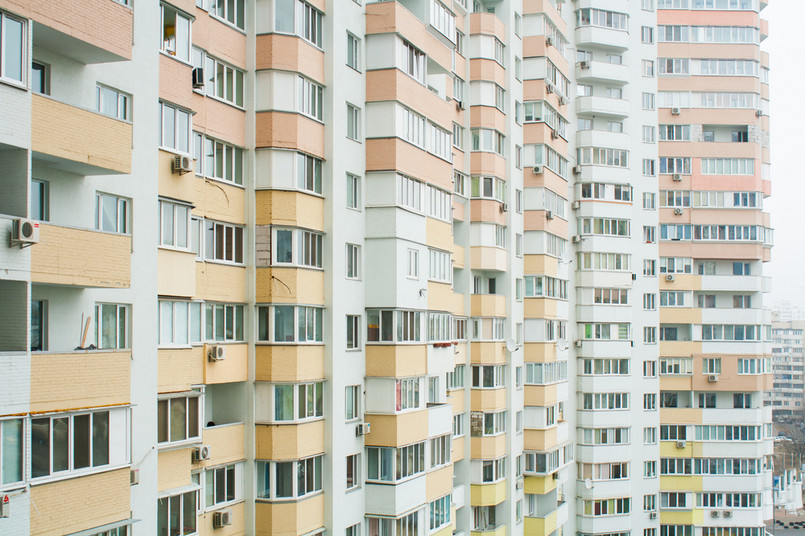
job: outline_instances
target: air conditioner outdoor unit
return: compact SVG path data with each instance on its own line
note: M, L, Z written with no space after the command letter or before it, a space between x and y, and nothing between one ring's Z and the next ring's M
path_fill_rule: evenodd
M651 512L649 515L649 519L653 519L652 520L657 518L657 513L655 512Z
M10 517L10 499L8 495L2 495L0 498L0 518L6 518Z
M711 517L715 518L719 517L719 512L715 510L714 510L712 511L711 512Z
M576 175L582 174L581 173L582 169L580 165L575 165L574 167L573 165L572 172Z
M714 383L718 381L718 375L716 374L710 374L708 377L708 382Z
M173 164L173 172L182 175L193 171L193 166L192 159L188 156L177 155L174 159Z
M37 244L39 240L40 225L37 221L21 218L13 220L11 240L11 245L19 245L22 247L26 247L25 245Z
M523 489L524 485L524 478L522 477L518 477L516 481L516 489Z
M672 178L673 180L678 182L682 180L682 178L680 174L673 174Z
M548 82L546 82L546 92L550 94L551 93L553 93L555 89L552 83Z
M580 60L579 65L580 68L585 70L590 68L590 65L588 61L581 61Z
M559 99L561 105L567 105L569 101L567 97L565 96L561 96Z
M459 110L464 110L465 108L464 102L460 100L458 101L456 101L456 108Z
M682 208L675 208L674 210L674 214L677 215L682 215L683 213L683 212Z
M543 173L543 166L539 165L533 167L533 174L538 175Z
M225 346L219 345L210 345L207 352L208 360L212 362L217 361L224 360L226 357L226 350Z
M363 423L359 423L356 427L356 436L368 435L369 434L371 430L370 423L366 422L361 422Z
M580 201L573 201L572 204L572 208L573 210L577 210L580 209L581 205Z
M546 46L553 46L553 41L552 37L548 36L547 38L546 36Z
M193 89L203 89L205 85L204 75L204 71L202 67L197 67L192 70L192 83Z
M214 512L213 517L213 528L215 529L220 528L231 525L232 521L232 510L223 510L222 511Z
M667 282L671 282L675 281L675 275L673 274L667 274L666 276L666 280Z
M686 444L686 441L684 440L678 440L676 443L676 447L680 449L685 448Z
M139 476L139 469L131 469L130 472L130 485L135 485L139 484L140 477Z
M681 111L679 107L674 107L672 108L671 109L671 114L674 115L680 115Z
M555 129L551 129L551 139L557 139L558 137L558 135Z
M584 342L580 339L578 339L574 341L574 346L577 348L581 348L583 343Z
M503 213L508 212L508 204L506 203L502 203L500 206L500 212Z
M756 110L756 117L760 117L764 114L763 113L761 110Z
M547 220L551 220L553 219L553 215L552 211L546 211L545 215Z
M580 243L581 241L581 236L579 235L574 235L572 238L572 243Z
M727 518L732 517L732 512L730 511L724 511L723 514L724 517Z
M199 445L194 448L193 453L193 460L196 462L202 461L209 460L211 456L211 448L206 445Z

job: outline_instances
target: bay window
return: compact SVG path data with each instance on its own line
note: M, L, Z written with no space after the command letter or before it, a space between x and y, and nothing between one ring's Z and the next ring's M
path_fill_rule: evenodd
M422 342L421 327L421 315L420 311L400 310L390 310L368 309L367 314L367 342Z
M389 447L367 447L368 469L367 480L384 481L397 481L425 472L425 441L397 448Z
M95 411L90 413L66 414L58 414L46 417L31 418L31 478L38 478L65 472L81 471L110 464L110 411ZM10 445L9 453L10 459L14 459L14 447ZM5 421L2 428L4 432L9 421ZM15 432L13 426L8 427L9 432ZM4 470L7 465L3 459ZM6 444L5 438L3 442L5 448Z
M323 342L323 308L318 307L283 305L258 306L258 341L291 344L319 343Z
M202 342L201 332L202 320L202 302L159 300L158 323L160 327L158 344L163 345L184 345Z
M161 48L162 52L175 57L186 62L190 61L191 31L191 22L190 18L167 4L162 4L161 9L162 43Z
M298 229L276 227L272 229L272 264L291 264L316 268L322 268L323 234L313 231Z
M197 513L196 508L198 490L193 490L184 493L167 497L158 498L157 536L185 536L197 533Z
M258 499L279 500L301 498L322 491L322 468L323 454L298 460L278 462L256 461L257 479L257 495Z
M183 396L164 397L158 401L158 443L172 443L195 439L200 439L200 393L194 392Z
M208 341L225 342L244 342L245 313L244 306L239 304L213 303L205 303L204 310L204 326L205 324L204 340Z

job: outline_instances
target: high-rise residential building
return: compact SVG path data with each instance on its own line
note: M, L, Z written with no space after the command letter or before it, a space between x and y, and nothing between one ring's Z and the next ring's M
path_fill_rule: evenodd
M759 17L765 0L659 0L656 32L658 55L656 66L659 83L657 99L659 162L656 172L659 180L660 376L660 536L759 535L765 531L764 521L772 516L771 469L773 452L770 408L763 406L764 391L771 388L771 331L769 310L763 308L763 295L769 291L762 265L769 260L773 234L763 205L770 192L768 93L768 56L759 46L768 33L767 23Z
M240 536L509 536L758 536L771 507L769 421L761 396L769 381L769 319L762 306L771 230L761 202L768 193L767 59L758 49L767 29L757 0L411 0L368 2L348 0L96 0L35 2L0 0L0 273L0 534L63 536Z
M805 410L805 382L803 378L803 372L805 365L805 321L772 322L772 354L773 388L765 393L765 406L771 406L773 418L778 421L800 421Z

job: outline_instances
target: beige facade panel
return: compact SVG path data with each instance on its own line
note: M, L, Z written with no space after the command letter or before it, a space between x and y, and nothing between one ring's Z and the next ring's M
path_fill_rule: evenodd
M501 434L496 436L478 437L472 437L470 451L472 459L496 459L506 455L506 434Z
M744 244L738 244L726 242L715 243L700 242L696 243L684 242L674 242L670 243L663 243L663 256L686 257L718 260L723 259L755 259L767 261L770 257L770 248L757 244L750 243ZM661 287L664 281L660 281Z
M279 502L273 503L257 501L255 507L255 520L256 536L299 536L310 533L324 526L324 493L296 502Z
M68 171L85 175L127 173L131 173L132 137L132 124L91 111L69 105L39 94L31 94L31 149L45 160L54 162Z
M466 221L466 203L454 197L452 204L452 209L453 219L459 221ZM457 155L454 157L457 159L463 160L463 156Z
M453 263L455 268L463 269L465 266L465 247L462 245L454 244L452 250L452 255Z
M245 111L231 104L212 98L207 98L195 92L192 99L192 108L195 113L193 117L193 129L203 133L210 137L225 141L234 145L242 147L246 145L246 115Z
M158 275L157 282L159 295L164 296L185 297L189 298L196 295L196 256L194 252L173 250L160 248L158 252Z
M549 475L550 476L538 477L525 476L524 481L524 489L525 493L543 495L548 493L557 487L557 479L555 479Z
M505 25L502 20L493 13L478 12L470 14L470 34L480 34L493 35L506 45L506 30Z
M471 349L470 358L472 364L505 364L506 358L505 343L501 342L470 342Z
M131 283L131 236L100 231L57 226L40 222L40 241L31 247L31 282L36 283L85 287L114 288L129 288Z
M470 124L471 128L490 128L502 132L506 132L506 114L494 106L480 105L473 105L470 109Z
M191 348L159 348L158 353L158 392L163 393L189 391L193 385L203 384L205 364L204 346L196 346Z
M298 227L324 232L324 198L311 195L300 192L277 190L260 190L255 192L256 215L255 220L257 225L282 225Z
M196 181L199 180L194 173L189 173L179 174L173 171L175 158L178 154L160 149L158 152L158 181L159 195L165 197L192 203L196 192ZM194 160L194 166L199 165Z
M471 309L470 316L477 317L502 317L506 315L506 298L504 295L490 294L473 294L470 299L471 305Z
M255 425L256 443L256 449L255 458L262 460L293 460L307 457L322 453L325 449L324 443L325 421L321 419L316 421L299 424L289 424L277 425L259 424Z
M185 447L169 450L163 450L158 453L158 491L164 491L182 487L192 485L191 475L191 471L193 467L193 445Z
M443 251L450 251L454 246L452 227L451 223L428 217L426 220L426 241L428 246L432 248L439 249Z
M244 266L222 264L211 262L198 262L196 266L196 297L210 301L241 303L246 302L246 278L247 272Z
M246 459L246 432L244 422L202 428L202 443L210 447L211 455L211 459L203 463L207 467L212 467L235 462Z
M408 377L427 374L427 345L376 345L372 344L365 347L366 359L366 377Z
M687 143L667 142L659 142L659 155L672 155L675 157L690 157L697 158L716 157L725 158L729 157L738 158L760 158L760 146L753 143L735 143L691 142Z
M465 438L463 437L453 439L452 444L451 458L454 464L455 463L461 460L465 459L466 455Z
M388 3L382 3L366 4L366 35L376 34L395 33L400 35L425 53L429 59L436 62L447 72L451 71L452 49L448 47L434 35L429 32L427 27L413 14L397 1Z
M550 19L551 21L563 35L567 36L569 35L569 31L565 22L561 15L552 2L552 0L523 0L523 14L542 14Z
M159 54L159 97L163 100L184 108L188 110L193 110L193 105L198 102L197 98L201 98L193 92L192 81L192 73L193 67L189 64L165 54Z
M237 504L226 507L226 510L230 510L232 513L230 525L219 528L214 528L213 524L214 512L209 512L200 514L198 520L198 530L199 536L240 536L245 534L246 526L246 506L245 501Z
M559 400L558 395L558 384L552 384L548 385L526 385L524 388L524 404L527 406L548 406L557 404Z
M506 214L503 210L502 204L496 200L484 199L474 199L470 201L471 222L486 222L495 223L499 225L506 225Z
M448 402L452 404L453 408L453 413L458 414L464 412L465 408L465 399L466 397L464 389L457 389L453 390L448 390Z
M193 44L205 50L210 54L221 60L241 69L247 69L247 38L246 34L230 25L217 20L202 10L196 9L196 18L193 23L192 32Z
M683 353L671 352L667 341L662 341L661 346L661 355L688 356L693 356L694 371L690 375L662 376L660 382L662 390L748 392L767 390L772 387L772 374L758 375L738 375L738 359L745 357L747 355L726 355L722 354L714 355L695 353ZM703 361L704 357L721 357L721 371L717 376L717 381L711 381L710 374L703 373Z
M324 52L300 37L277 34L264 34L256 36L256 70L263 70L273 69L286 71L297 72L321 84L325 83L325 71Z
M760 79L752 76L704 76L676 77L671 76L661 78L660 83L662 87L663 91L689 91L692 89L696 91L719 92L737 92L760 93L761 89L761 84Z
M205 365L204 370L204 384L210 384L240 382L247 381L249 368L248 361L248 344L226 344L225 349L226 355L225 359L217 361L204 360Z
M703 411L697 408L660 408L660 422L663 424L693 424L702 423Z
M325 347L321 345L257 345L255 349L256 361L255 381L290 382L319 380L325 376L324 363Z
M702 310L698 308L676 307L662 307L659 312L660 320L660 324L701 324Z
M762 121L756 116L756 111L749 109L726 109L680 108L680 115L672 115L671 108L658 108L658 124L734 124L757 125Z
M366 445L376 446L397 447L406 445L416 442L423 441L428 438L428 409L424 409L396 414L365 414L365 420L371 424L371 433L366 436Z
M369 70L366 74L366 102L397 101L416 112L426 117L430 121L451 132L455 106L451 101L445 100L409 75L398 69Z
M537 343L530 343L526 342L523 346L524 354L524 361L536 363L543 362L554 362L558 360L557 351L557 346L555 342Z
M465 311L464 304L464 295L454 292L451 284L428 281L427 286L427 291L428 309L436 311L446 311L458 316L464 316Z
M451 464L446 466L426 473L426 497L428 501L432 501L436 499L444 496L451 492L453 487L453 465Z
M507 483L505 480L496 483L486 484L472 484L470 487L470 502L472 506L494 506L499 504L506 500L506 493Z
M523 134L525 143L533 143L546 144L552 147L554 150L563 155L567 155L570 149L570 143L559 135L555 139L552 135L553 129L545 122L538 123L525 123L523 127Z
M551 214L551 219L548 218L545 210L529 210L524 212L524 221L525 229L530 230L543 230L566 239L569 235L569 226L567 220Z
M524 429L524 439L523 448L527 450L544 451L552 449L558 446L558 426L554 426L546 429Z
M366 166L367 172L378 171L397 171L405 175L422 180L448 191L453 191L453 171L450 163L398 138L377 138L366 140Z
M485 246L473 246L471 249L471 267L476 270L488 270L505 272L508 268L507 250L501 248Z
M483 411L487 412L505 410L506 408L506 391L504 387L499 389L471 389L471 411Z
M470 157L472 175L490 175L505 178L507 171L506 159L501 156L494 153L486 152L473 152Z
M483 58L470 58L470 81L490 81L494 82L500 86L505 88L505 68L494 60Z
M524 101L539 100L545 100L564 117L569 116L567 106L560 102L560 98L556 92L548 93L547 86L542 79L537 80L523 80L523 95Z
M324 286L325 272L321 270L298 268L256 268L256 301L260 303L297 303L311 305L324 305L325 299Z
M760 60L759 46L752 44L735 44L729 43L725 44L711 43L658 43L658 53L659 57L676 58L727 58ZM728 18L736 12L719 11L718 25L731 25L720 18L723 15ZM684 23L692 25L707 25L701 18L697 19ZM736 24L736 26L757 26L757 15L753 15L755 20L748 24ZM683 24L670 22L660 22L660 24ZM660 80L663 87L667 80L664 78ZM700 11L690 11L691 15L701 13ZM747 17L742 17L745 23ZM741 77L731 77L735 80Z
M67 0L0 0L0 8L33 20L46 27L46 31L38 30L34 43L42 39L55 50L77 47L83 49L76 59L88 63L128 60L132 59L133 27L133 12L131 8L118 3L101 0L88 0L78 3ZM92 50L85 50L87 44Z
M534 57L541 57L546 56L566 77L571 78L569 75L571 68L568 61L559 51L555 46L548 46L545 35L537 35L533 36L523 36L523 58Z
M529 274L556 274L558 270L558 258L546 255L530 254L524 254L524 273Z
M559 315L558 312L558 300L551 298L525 298L524 305L524 318L544 318L557 319Z
M324 140L325 128L323 124L300 114L285 112L257 112L256 117L256 148L263 148L272 147L298 150L323 159L325 153Z
M30 487L30 536L60 536L123 520L130 519L130 471L128 467L116 470Z
M96 350L65 353L47 353L31 352L30 412L38 412L77 409L126 404L130 403L131 352L123 350L119 351Z

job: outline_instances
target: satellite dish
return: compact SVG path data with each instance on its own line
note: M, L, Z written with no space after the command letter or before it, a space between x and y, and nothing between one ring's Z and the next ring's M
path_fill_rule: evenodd
M586 478L584 481L584 485L587 490L589 490L593 488L592 480L590 478Z
M510 339L506 340L506 349L511 353L517 350L519 348L518 347L513 339Z

